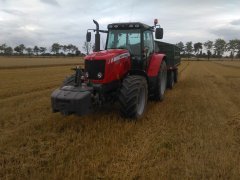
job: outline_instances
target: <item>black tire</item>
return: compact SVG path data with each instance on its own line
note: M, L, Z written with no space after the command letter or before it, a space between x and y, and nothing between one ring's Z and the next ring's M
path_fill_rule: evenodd
M160 67L160 68L157 79L156 86L154 94L154 99L158 101L162 101L164 98L164 94L166 89L167 81L167 68L166 63L167 62L163 61Z
M63 82L62 86L73 86L75 83L75 74L72 74L72 75L66 78Z
M172 89L174 85L174 71L168 71L168 75L167 80L168 80L167 87L170 89Z
M175 69L174 72L174 82L177 83L178 81L178 69Z
M122 117L127 118L140 118L144 113L148 98L148 87L147 82L145 77L137 75L130 75L132 76L127 76L123 81L122 86L120 90L119 100L120 106L120 113Z

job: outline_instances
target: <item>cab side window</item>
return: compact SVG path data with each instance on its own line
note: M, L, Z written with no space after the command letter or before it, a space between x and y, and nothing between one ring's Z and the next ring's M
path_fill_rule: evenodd
M147 52L147 56L148 56L154 52L153 40L153 36L152 31L147 30L147 32L146 30L143 34L143 38L144 42L143 45L144 43L144 49L148 49Z

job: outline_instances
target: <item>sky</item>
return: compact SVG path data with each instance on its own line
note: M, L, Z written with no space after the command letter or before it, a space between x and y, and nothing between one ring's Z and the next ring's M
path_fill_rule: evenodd
M157 18L160 24L164 29L164 37L162 41L174 43L181 41L185 42L189 41L198 42L204 42L208 40L214 40L221 37L227 41L236 38L240 39L240 0L203 0L199 1L191 0L123 0L118 1L110 0L96 1L98 0L0 0L0 44L5 43L13 47L22 43L27 47L31 47L35 45L49 47L56 42L63 44L73 44L77 46L81 49L85 40L87 29L96 27L92 21L94 19L98 21L101 29L106 29L108 23L121 22L142 22L149 25L153 25L153 20ZM105 40L102 37L102 48Z

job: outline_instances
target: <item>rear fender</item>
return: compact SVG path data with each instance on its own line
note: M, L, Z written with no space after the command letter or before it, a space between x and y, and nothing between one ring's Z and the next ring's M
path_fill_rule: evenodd
M150 58L149 65L147 71L148 78L149 77L155 77L157 76L160 69L161 64L164 59L165 61L165 55L163 54L153 54L151 60Z

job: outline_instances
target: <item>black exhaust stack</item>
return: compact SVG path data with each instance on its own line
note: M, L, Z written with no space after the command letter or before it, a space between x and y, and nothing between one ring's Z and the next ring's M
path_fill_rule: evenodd
M97 21L93 20L94 24L95 22L96 27L95 42L95 50L96 52L100 51L100 36L99 29L99 25Z

